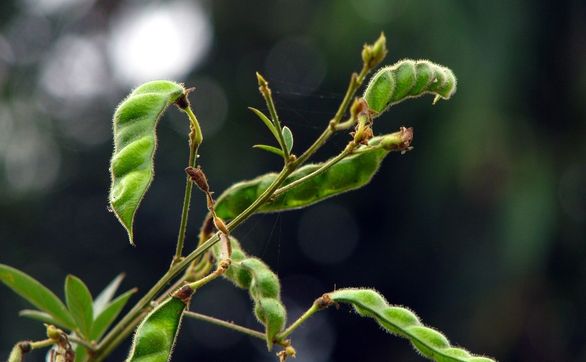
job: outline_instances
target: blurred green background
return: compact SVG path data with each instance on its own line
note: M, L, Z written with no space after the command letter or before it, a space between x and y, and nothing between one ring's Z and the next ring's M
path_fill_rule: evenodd
M415 127L414 150L404 155L392 154L370 186L306 209L279 215L256 216L236 231L246 249L266 260L282 277L284 299L293 320L319 295L336 287L372 286L394 303L411 307L429 324L445 332L454 344L507 361L586 361L586 143L586 7L584 1L414 1L404 0L276 1L2 0L0 8L0 261L32 274L62 296L62 284L67 272L82 277L96 294L120 271L126 272L125 288L138 286L143 292L164 272L173 253L183 191L187 121L174 109L160 122L157 177L137 216L137 248L130 247L123 229L106 209L111 149L111 116L116 105L132 88L146 80L168 78L198 88L191 96L205 133L200 159L217 193L233 183L280 167L278 158L249 148L252 144L268 142L271 136L245 107L264 107L254 75L258 69L270 81L282 119L296 134L295 151L301 152L323 129L342 98L350 72L359 69L361 45L384 31L388 40L388 64L403 58L427 58L450 67L460 80L455 98L432 107L430 96L400 104L375 122L375 133L390 133L402 125ZM370 320L362 319L345 309L320 313L292 337L300 361L420 361L406 341L387 335ZM228 361L276 361L261 342L197 321L187 320L173 360ZM192 302L193 309L257 328L246 293L222 281L203 289ZM0 356L6 356L15 341L43 336L40 324L16 316L27 304L2 285L0 289ZM192 248L205 207L203 195L195 194L187 245ZM316 157L321 160L339 151L349 138L340 134ZM128 350L125 344L110 360L122 360ZM43 353L33 353L26 361L42 361Z

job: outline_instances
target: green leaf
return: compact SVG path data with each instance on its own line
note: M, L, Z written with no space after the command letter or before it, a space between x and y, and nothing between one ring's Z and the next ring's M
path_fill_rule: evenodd
M60 327L65 327L58 321L52 316L49 314L41 311L35 310L26 309L19 312L19 316L28 318L43 322L44 323L51 324Z
M0 280L16 293L25 299L39 309L49 314L63 326L69 329L75 329L75 322L71 315L65 306L55 294L45 287L35 279L20 271L4 264L0 264Z
M82 336L87 338L90 335L93 321L93 300L88 288L80 279L72 275L67 275L65 283L65 292L67 305L77 325L78 329Z
M161 116L168 106L176 102L186 92L182 85L173 82L160 80L146 83L137 88L118 106L113 119L114 141L114 150L111 162L110 170L112 181L109 197L110 207L127 231L130 243L134 245L133 224L136 212L154 177L154 157L156 146L156 127Z
M138 290L136 288L128 291L124 293L118 297L106 306L104 310L95 318L90 336L90 340L99 340L108 328L117 317L128 301L131 296Z
M85 362L87 359L87 350L84 346L80 345L78 345L75 349L75 362Z
M111 301L125 276L125 274L121 273L113 279L95 299L93 305L93 312L94 316L99 315L106 307L109 303Z
M290 129L286 126L284 126L282 130L282 133L286 148L288 153L291 153L291 151L293 147L294 140L293 139L293 135Z
M284 154L282 150L278 148L272 146L261 144L256 144L258 145L253 145L253 148L261 149L262 150L284 157Z
M263 113L259 110L255 108L251 107L249 107L250 110L255 113L271 132L277 141L281 140L280 139L279 134L277 129L271 120Z

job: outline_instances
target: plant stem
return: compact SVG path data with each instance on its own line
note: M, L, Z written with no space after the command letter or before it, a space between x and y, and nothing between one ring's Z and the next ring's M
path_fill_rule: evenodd
M105 336L96 349L96 353L93 358L97 361L103 360L117 345L123 341L126 337L140 321L143 310L167 284L183 270L194 260L205 252L213 245L220 240L219 233L216 233L192 252L173 265L155 284L136 304L116 326ZM245 220L265 202L271 197L273 192L280 186L285 179L293 170L286 166L262 195L245 210L227 225L228 230L232 230Z
M114 336L111 343L105 345L103 349L99 349L99 345L96 353L92 356L90 353L90 361L101 361L106 357L121 343L130 335L135 328L142 319L147 314L149 310L147 309L142 311L137 319L133 323L129 324L123 328L121 330L118 334Z
M356 145L353 141L349 143L343 151L335 157L329 160L325 163L319 168L312 172L290 183L283 186L276 190L272 196L273 199L284 193L307 181L312 178L321 174L341 160L352 153L356 147Z
M259 86L259 90L265 101L271 117L273 123L276 127L278 135L278 141L283 151L285 163L287 163L289 158L289 152L283 138L282 129L280 122L272 96L272 90L268 87L268 83L261 74L257 72L256 74Z
M140 322L145 307L162 291L165 286L192 262L220 240L219 233L215 234L185 257L181 258L185 234L190 195L190 190L184 205L177 244L177 249L172 266L115 326L102 340L96 349L93 359L100 362L106 356L131 333L132 329ZM310 147L295 162L287 162L276 178L262 194L247 208L230 222L226 227L231 231L244 221L266 202L281 185L289 175L319 149L335 131L337 125L345 114L354 95L372 68L364 64L359 74L353 74L343 100L338 110L326 129ZM186 107L185 111L190 119L192 129L190 134L194 142L190 146L194 151L194 166L197 159L197 150L203 139L198 122L190 107ZM191 189L191 184L185 188L187 193L187 188Z
M31 350L33 350L48 347L56 343L56 341L50 338L44 340L32 342L29 343L30 345Z
M182 255L186 231L193 184L191 181L189 176L187 174L186 179L185 190L180 223L176 246L176 252L171 265L175 264L181 259ZM192 167L196 167L198 155L197 155L199 146L203 140L201 130L197 119L190 106L189 106L183 111L188 115L190 122L189 147L189 158L188 165Z
M259 339L265 340L266 336L264 333L235 324L231 322L226 321L216 318L202 314L190 311L187 311L183 314L187 317L203 321L222 327L236 331Z
M280 185L284 182L286 178L294 169L293 167L285 167L278 175L277 177L265 191L247 208L232 220L227 226L229 230L231 230L241 223L256 211L263 203L271 198L273 194L273 192L277 190Z
M87 350L91 351L95 351L95 345L94 345L91 343L80 338L79 338L72 336L68 336L69 341L78 344L83 345Z
M303 323L314 314L323 308L316 300L308 310L304 313L294 322L287 328L283 331L277 335L275 339L281 341L288 337L290 335Z
M188 284L191 289L196 290L200 288L210 282L214 280L226 272L226 271L230 265L230 260L229 259L225 260L222 260L219 264L215 271L200 279L194 282Z
M338 124L342 119L346 112L356 92L363 83L366 76L372 69L366 64L364 64L359 74L353 73L344 97L336 113L329 123L328 126L316 140L302 155L298 157L295 163L296 166L301 165L310 157L336 132Z

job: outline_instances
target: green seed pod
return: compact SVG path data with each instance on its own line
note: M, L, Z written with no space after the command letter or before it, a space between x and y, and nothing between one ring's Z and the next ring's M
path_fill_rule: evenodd
M425 94L435 94L434 104L439 99L449 99L456 91L457 81L452 71L448 68L433 63L427 60L412 60L406 59L398 62L396 64L379 69L371 79L364 93L364 98L368 104L370 109L375 112L373 116L375 117L386 111L389 107L406 99L418 97Z
M431 359L438 359L434 357L441 356L444 353L436 353L436 351L446 349L450 347L450 344L447 338L439 332L430 328L423 326L415 326L411 327L408 327L407 331L413 337L412 342L416 350L420 351L425 356Z
M362 187L368 184L379 168L383 160L390 151L402 151L408 148L412 139L412 129L401 128L401 131L371 139L368 145L359 147L349 156L339 161L322 173L285 192L259 209L259 213L278 212L300 208L308 206L333 196ZM261 195L276 177L276 173L269 173L248 181L237 183L230 187L217 199L215 207L216 214L226 220L232 219L244 210ZM311 173L323 165L324 164L308 164L295 171L285 180L284 185L291 183Z
M280 295L280 284L277 275L270 270L260 259L250 258L241 262L241 266L250 270L252 274L252 279L249 291L254 298L278 298Z
M230 241L232 249L232 262L229 268L222 276L231 281L237 286L244 289L248 289L250 296L254 303L254 313L260 323L264 324L267 341L267 346L269 350L272 348L274 338L278 333L282 331L286 323L286 310L280 298L280 283L277 275L263 262L259 258L250 257L243 251L240 244L234 237L230 236ZM221 246L217 244L212 247L212 252L217 261L221 259Z
M159 305L145 317L138 327L135 334L129 357L127 358L126 362L168 362L171 356L173 347L179 330L183 314L189 303L194 290L186 285L173 294L173 296Z
M145 83L134 90L118 107L113 117L114 149L110 169L112 181L109 197L110 207L127 231L131 244L134 244L133 233L133 221L137 209L152 181L154 173L153 163L156 146L156 127L159 119L168 106L185 97L186 91L182 85L163 80Z
M468 359L467 362L494 362L495 360L491 358L483 356L475 356Z
M452 347L446 337L438 331L422 325L417 316L411 311L401 307L389 305L382 295L373 290L367 289L340 289L325 295L334 303L347 303L352 305L359 315L373 318L384 328L393 334L400 336L409 340L417 351L427 358L440 362L495 362L495 360L487 357L474 356L464 349Z
M257 300L254 308L255 316L257 317L258 321L265 325L265 331L267 338L267 348L271 351L273 344L273 339L278 333L284 329L286 322L286 311L280 300L273 298L262 298Z
M27 345L28 347L27 353L29 349L30 351L30 343L26 342L19 342L12 349L7 362L20 362L24 361L24 355L25 351L23 351L23 349L27 349Z
M468 351L461 348L451 347L452 348L447 348L442 352L447 355L453 357L464 358L468 358L472 357Z

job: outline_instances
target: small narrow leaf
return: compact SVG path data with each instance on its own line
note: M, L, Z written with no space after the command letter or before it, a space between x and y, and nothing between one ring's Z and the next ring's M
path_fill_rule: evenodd
M57 320L49 314L41 311L28 309L27 309L19 311L19 316L28 318L40 321L44 323L51 324L60 327L65 327Z
M104 310L98 315L96 317L93 323L92 330L90 336L90 340L99 340L108 328L117 317L128 301L133 294L138 290L136 288L128 291L119 296L106 306Z
M102 291L99 295L95 298L93 306L93 311L94 317L98 315L105 309L112 299L125 276L124 273L121 273L112 280Z
M76 322L79 331L84 337L88 337L91 331L93 320L93 300L88 288L80 279L72 275L67 275L65 283L65 288L66 300L68 308Z
M187 92L182 85L168 81L160 80L146 83L135 89L116 109L113 120L114 140L114 150L111 160L110 171L112 180L109 199L111 209L127 231L130 242L134 246L133 225L136 212L154 177L154 156L157 144L156 127L161 116L168 106L176 101Z
M16 293L25 299L39 309L49 314L59 322L61 326L71 329L75 328L75 322L71 315L65 306L55 294L45 287L35 279L20 271L4 264L0 264L0 281L6 285Z
M263 150L268 152L273 153L282 157L284 157L284 154L282 150L278 148L272 146L261 144L256 144L258 145L253 145L253 148L255 148Z
M290 153L293 147L294 140L293 139L293 135L290 129L286 126L284 126L282 130L282 133L286 148L287 148L287 152Z
M263 113L259 110L255 108L249 107L250 110L255 113L271 132L278 142L280 138L277 129L271 120Z

